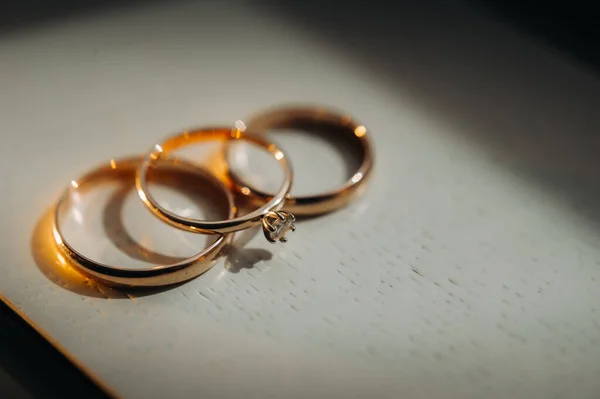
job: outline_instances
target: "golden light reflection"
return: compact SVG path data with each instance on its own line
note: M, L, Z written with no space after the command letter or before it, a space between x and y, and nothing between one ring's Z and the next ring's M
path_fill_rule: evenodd
M62 267L66 267L67 265L67 263L64 257L61 253L57 253L57 256L59 263Z
M236 128L237 129L233 129L233 131L231 133L231 137L235 139L240 139L242 136L242 131Z
M147 198L145 192L141 190L137 190L138 193L142 201L147 201Z
M209 171L220 180L224 182L229 182L228 168L229 166L226 160L222 149L218 149L218 150L210 153L202 160L197 162L199 165L205 168Z
M241 190L240 190L243 195L249 195L251 192L249 188L247 187L242 187Z
M116 166L116 162L113 158L112 160L111 158L110 165L112 169L116 169L117 165Z
M365 126L364 125L360 125L355 128L354 133L356 136L357 137L363 137L367 132L367 130Z
M67 257L62 254L57 244L62 242L56 231L53 227L54 207L52 207L45 212L34 229L31 239L31 251L35 262L39 269L50 281L59 286L70 291L83 295L101 298L121 298L126 297L120 292L104 286L92 280L79 272Z
M71 186L74 188L78 188L79 184L78 186L78 183L74 180L71 181Z
M277 160L279 160L283 159L284 155L281 151L277 151L274 155Z
M31 237L30 246L32 256L39 270L51 281L58 286L81 295L103 298L126 298L133 299L132 294L139 295L146 295L172 288L172 285L163 287L147 288L131 288L115 289L98 282L88 276L77 261L86 262L84 255L72 253L65 246L65 242L54 227L54 221L56 207L54 206L44 213L35 228ZM140 159L133 160L120 160L115 162L122 171L127 173L119 174L109 173L119 178L131 179ZM74 212L69 197L78 194L78 190L69 190L61 200L61 207L67 207L61 210L61 220L64 213L69 211ZM79 184L72 184L73 187L84 187L92 179L99 179L103 181L104 177L93 173L81 179ZM208 161L213 164L218 163L226 166L222 151L217 151ZM101 173L105 173L111 170L106 165L101 169ZM98 272L91 267L89 273ZM102 268L101 264L93 267Z

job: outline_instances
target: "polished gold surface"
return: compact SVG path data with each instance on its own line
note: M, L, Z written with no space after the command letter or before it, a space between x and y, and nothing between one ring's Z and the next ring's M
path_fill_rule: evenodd
M54 205L46 210L38 222L33 232L31 239L31 249L34 260L40 271L53 283L62 288L83 296L108 299L119 298L126 298L127 294L116 289L101 284L98 280L90 278L88 275L83 273L82 269L74 264L57 245L55 237L54 223L55 219L56 205Z
M270 224L262 222L265 217L271 217L273 212L279 211L283 207L293 182L293 171L287 155L280 148L260 137L247 133L243 124L237 123L234 128L219 127L207 128L185 131L169 138L152 148L138 169L136 184L139 196L149 210L156 216L165 222L182 230L208 234L220 234L238 231L262 224L266 238ZM261 204L259 208L243 216L221 221L207 221L188 218L162 208L148 190L147 175L149 170L154 167L158 160L168 158L173 151L197 143L215 140L223 141L225 146L235 140L247 141L266 149L278 161L284 172L284 180L278 191ZM274 240L267 238L270 242L285 242L285 230Z
M103 264L87 257L80 253L65 239L60 222L62 214L69 209L71 197L75 189L79 192L92 187L100 181L111 179L125 180L134 184L135 174L139 166L143 161L143 157L112 160L106 164L71 182L69 186L59 200L54 211L53 238L61 252L56 256L66 268L67 259L80 271L90 278L110 286L141 287L154 287L175 284L191 279L203 273L214 265L215 261L230 240L231 236L226 234L220 236L200 252L188 258L177 260L170 264L140 269L133 269ZM228 218L235 218L236 210L231 192L221 181L203 169L185 162L161 160L160 164L161 168L165 166L176 171L182 171L202 179L211 185L211 190L217 190L221 193L227 208Z
M349 116L336 111L320 107L286 106L267 110L252 117L246 121L247 130L260 134L266 133L272 129L294 128L300 125L314 125L329 126L332 130L340 130L345 133L350 142L357 148L362 159L359 167L341 187L317 195L299 196L287 195L284 209L298 216L313 216L333 211L347 205L363 192L371 176L374 163L374 155L370 135L366 127ZM273 197L272 193L265 192L251 185L231 168L229 174L234 186L235 191L247 197L256 204L264 203Z

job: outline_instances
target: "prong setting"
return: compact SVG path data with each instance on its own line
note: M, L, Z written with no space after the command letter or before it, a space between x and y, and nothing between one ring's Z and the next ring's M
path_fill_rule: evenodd
M290 231L296 231L295 221L295 217L290 213L286 211L270 211L262 218L264 236L270 243L281 242L287 242L286 234Z

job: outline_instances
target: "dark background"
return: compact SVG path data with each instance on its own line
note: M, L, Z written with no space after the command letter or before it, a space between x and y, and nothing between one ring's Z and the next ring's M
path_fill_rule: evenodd
M108 397L55 349L4 304L0 304L0 398L103 398ZM558 2L523 1L465 1L471 6L493 18L502 21L563 53L595 73L600 69L599 35L592 3L580 1ZM0 37L46 23L59 22L61 18L75 17L80 14L92 13L100 8L117 7L122 4L145 3L140 0L58 0L18 1L4 1L0 5ZM393 23L393 15L411 3L405 1L386 1L384 7L373 7L379 11L369 14L369 18L376 18L380 24ZM303 0L303 7L314 7L316 12L334 3L315 0ZM336 12L353 12L351 7L338 7ZM435 7L436 1L430 0L430 5ZM330 22L335 28L335 19ZM364 1L365 6L373 2ZM278 6L283 6L280 0Z

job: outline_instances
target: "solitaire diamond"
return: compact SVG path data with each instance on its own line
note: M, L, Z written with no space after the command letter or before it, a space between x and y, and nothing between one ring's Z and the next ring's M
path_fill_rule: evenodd
M271 211L264 216L263 221L263 228L265 236L269 242L273 243L277 241L283 242L287 242L286 234L290 231L295 231L295 218L291 213L284 211Z

